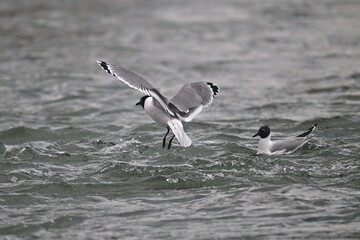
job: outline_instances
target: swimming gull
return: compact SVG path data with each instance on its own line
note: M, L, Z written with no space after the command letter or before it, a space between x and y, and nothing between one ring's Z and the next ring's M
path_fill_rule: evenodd
M316 128L317 124L314 124L313 126L309 128L303 133L293 138L291 138L284 140L278 140L272 141L271 138L271 132L269 127L267 126L262 126L258 131L253 137L260 136L257 153L260 154L265 154L269 155L278 154L288 154L293 152L299 148L306 143L309 138L309 134Z

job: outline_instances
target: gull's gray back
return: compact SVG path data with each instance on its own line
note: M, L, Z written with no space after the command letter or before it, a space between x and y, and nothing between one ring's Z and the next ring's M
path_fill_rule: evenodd
M273 143L270 150L271 152L282 151L287 152L291 152L295 150L304 144L306 139L305 137L298 137L296 138L284 140L279 140L273 141Z

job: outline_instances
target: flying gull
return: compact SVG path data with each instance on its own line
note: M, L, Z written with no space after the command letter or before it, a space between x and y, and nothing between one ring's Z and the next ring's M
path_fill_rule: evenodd
M168 144L168 149L170 149L173 138L176 137L181 146L188 147L193 143L183 129L182 121L188 122L201 112L203 108L210 106L219 90L218 86L210 82L196 82L183 85L177 94L172 98L170 100L160 93L158 89L153 87L149 82L131 71L125 69L103 61L96 61L105 71L119 79L130 87L139 91L145 95L140 100L136 105L142 106L147 114L156 122L162 126L166 127L167 131L163 139L162 147L164 148L166 144L166 138L171 129L173 135Z

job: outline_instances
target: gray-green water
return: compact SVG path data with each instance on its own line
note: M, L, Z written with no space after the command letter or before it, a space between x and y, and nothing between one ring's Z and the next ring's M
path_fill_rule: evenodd
M239 0L176 1L153 0L122 1L56 0L1 0L0 5L0 142L0 239L346 239L359 239L360 205L360 126L360 1L354 0L290 0L253 1ZM141 96L101 70L95 62L99 59L110 61L139 73L171 97L182 84L195 81L210 81L218 84L222 89L211 107L205 110L191 123L185 123L185 129L194 143L190 148L179 147L175 140L171 151L162 150L161 142L165 129L156 126L142 109L134 106ZM320 124L312 140L292 155L278 156L254 155L258 140L251 138L262 124L272 126L274 139L299 134L314 123Z

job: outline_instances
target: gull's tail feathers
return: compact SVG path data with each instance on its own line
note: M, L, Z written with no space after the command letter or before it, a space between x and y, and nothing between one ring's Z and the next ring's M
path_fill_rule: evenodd
M191 140L184 131L183 126L180 120L176 119L172 119L167 122L167 123L170 128L179 142L181 146L188 147L192 144L192 142Z

